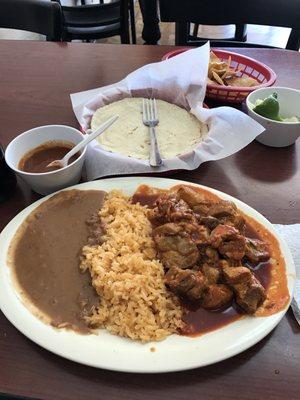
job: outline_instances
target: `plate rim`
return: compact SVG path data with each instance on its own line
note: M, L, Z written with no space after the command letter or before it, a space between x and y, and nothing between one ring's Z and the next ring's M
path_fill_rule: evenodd
M29 313L38 325L43 324L47 332L50 328L50 330L57 333L58 330L43 322L37 317L33 315L25 305L21 301L8 278L4 283L4 279L0 279L0 309L8 320L24 335L32 341L47 350L62 357L81 364L104 369L122 372L145 373L161 373L188 370L213 364L232 357L246 350L260 341L274 329L286 313L291 302L295 283L295 265L290 251L285 241L278 235L270 221L257 211L242 201L234 197L216 189L196 183L180 180L166 178L152 177L131 177L129 176L103 179L82 183L63 189L44 197L29 205L14 217L6 226L0 234L0 248L4 244L8 248L9 243L5 243L5 239L6 235L14 235L19 225L34 209L54 195L62 191L74 189L93 190L105 190L101 185L120 184L116 189L122 189L121 184L128 181L137 187L142 184L147 184L155 186L155 182L167 188L175 185L182 184L196 186L212 192L222 198L226 198L234 201L243 212L250 211L254 213L263 223L266 228L275 236L279 243L286 263L286 270L289 289L290 299L289 303L284 310L268 317L258 317L262 323L267 319L266 327L263 327L262 331L257 333L239 348L235 348L231 351L226 351L215 359L211 359L190 363L184 366L172 365L168 367L159 364L146 367L141 363L144 366L129 366L107 365L107 362L95 362L83 359L75 355L66 354L63 348L61 352L61 350L39 338L36 337L34 333L28 332L15 319L6 303L3 289L7 284L9 289L14 292L15 300L20 303L24 309L25 315ZM195 340L220 332L225 328L236 324L236 321L224 327L204 335L193 338L180 337L189 340ZM9 268L6 263L0 263L0 276L8 273ZM4 257L6 261L7 254L5 251L3 256L0 255L0 260ZM128 340L116 336L117 340ZM18 225L14 228L16 223L20 218L21 220ZM150 342L155 346L157 342ZM78 335L74 331L72 334ZM164 343L164 341L158 343Z

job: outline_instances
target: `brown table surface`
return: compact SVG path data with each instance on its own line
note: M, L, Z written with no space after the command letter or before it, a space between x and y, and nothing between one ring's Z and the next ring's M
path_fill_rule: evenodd
M63 359L37 346L21 334L0 314L0 393L31 398L64 400L69 399L101 399L105 400L140 399L230 399L252 400L300 399L300 330L290 310L274 331L252 348L226 361L203 368L184 372L155 375L118 373L90 368ZM135 69L147 63L158 61L164 53L171 50L171 46L129 46L74 43L63 44L17 41L0 41L0 48L0 140L5 147L18 133L36 126L48 124L64 124L76 126L76 121L71 108L69 94L80 91L109 84L119 80ZM300 139L296 145L281 149L270 148L254 142L235 155L219 161L206 163L194 171L180 173L171 177L203 184L221 190L246 202L275 223L299 223L300 209ZM278 75L277 84L300 89L300 53L266 49L234 49L270 65ZM25 184L19 182L17 191L11 200L0 205L0 230L21 210L38 197L31 193Z

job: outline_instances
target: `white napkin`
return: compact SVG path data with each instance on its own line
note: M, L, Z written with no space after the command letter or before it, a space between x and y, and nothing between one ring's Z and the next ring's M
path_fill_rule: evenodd
M291 251L294 261L296 269L296 279L294 295L291 305L296 319L300 326L300 224L286 225L274 224L275 228L279 234L287 243Z
M209 133L205 140L189 153L170 159L164 160L164 165L156 169L149 166L148 160L140 160L123 156L117 153L112 153L103 149L95 139L88 146L86 161L87 180L91 180L110 175L141 174L174 170L191 170L196 168L205 161L221 159L235 153L253 141L259 134L263 132L264 128L245 114L233 108L227 107L222 107L211 109L201 107L205 96L208 65L209 59L209 43L201 47L188 51L171 59L146 65L131 73L121 81L108 86L70 95L74 112L79 123L83 130L87 131L90 127L90 121L95 111L105 105L117 100L130 97L153 97L171 102L189 110L202 122L208 125ZM98 69L101 71L101 64Z

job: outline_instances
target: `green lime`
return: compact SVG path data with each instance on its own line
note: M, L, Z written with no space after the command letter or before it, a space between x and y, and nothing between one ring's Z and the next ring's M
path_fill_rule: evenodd
M277 99L277 96L278 98L276 91L269 96L262 100L257 101L255 106L253 109L253 111L262 116L271 119L281 121L281 119L279 116L279 103Z

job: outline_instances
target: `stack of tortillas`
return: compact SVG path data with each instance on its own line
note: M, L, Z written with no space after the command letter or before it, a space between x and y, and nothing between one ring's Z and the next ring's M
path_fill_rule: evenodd
M142 98L126 98L107 105L97 110L93 116L91 123L91 129L94 130L103 123L110 117L114 115L119 115L118 120L100 136L97 139L103 149L111 152L115 152L123 155L140 159L149 159L150 140L148 128L142 123ZM193 115L184 109L162 100L156 100L158 113L159 122L156 131L159 148L162 158L172 158L178 155L186 153L194 149L205 137L207 133L207 126L203 124Z

